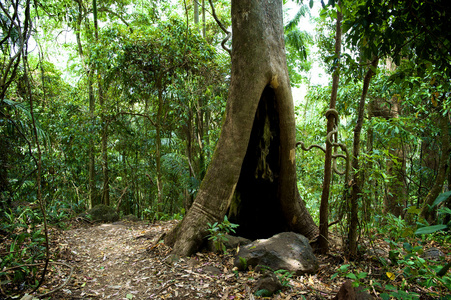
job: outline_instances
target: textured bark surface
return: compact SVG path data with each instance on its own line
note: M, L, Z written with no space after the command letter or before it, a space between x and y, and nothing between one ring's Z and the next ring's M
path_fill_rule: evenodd
M236 209L235 216L240 221L247 215L253 219L242 226L244 232L253 232L262 225L274 231L281 229L290 230L312 238L317 234L318 230L299 195L296 187L295 158L295 127L294 110L286 63L283 35L282 1L256 0L233 0L232 5L232 26L233 30L231 82L225 116L220 138L211 162L194 203L181 223L165 237L165 242L173 247L174 255L187 256L198 250L207 234L207 224L222 220L234 201ZM270 196L257 189L268 182L267 190ZM243 169L243 163L254 166L254 170ZM261 229L254 237L263 237ZM256 209L247 212L245 207ZM263 209L260 216L257 208Z

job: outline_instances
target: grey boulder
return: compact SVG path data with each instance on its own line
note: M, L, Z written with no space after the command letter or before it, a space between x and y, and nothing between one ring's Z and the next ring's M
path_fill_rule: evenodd
M267 269L275 271L282 269L293 272L297 275L308 273L315 273L318 269L318 263L317 259L314 255L308 239L302 235L291 232L282 232L270 238L257 240L247 245L241 247L234 260L234 265L240 270L246 270L250 265L258 269Z

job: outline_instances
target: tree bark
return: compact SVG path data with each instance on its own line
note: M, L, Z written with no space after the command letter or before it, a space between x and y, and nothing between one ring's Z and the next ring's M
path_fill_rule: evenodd
M365 101L371 79L374 74L373 69L376 69L378 64L378 58L376 58L371 62L371 66L368 70L364 79L361 98L359 104L358 117L354 132L352 167L354 172L351 190L351 200L350 223L348 235L349 244L348 246L347 253L348 257L352 258L356 256L357 252L358 222L358 201L361 196L361 192L363 183L362 181L359 163L360 141L361 130L363 126Z
M331 166L332 162L332 145L328 142L326 142L325 161L323 185L320 207L320 220L319 229L320 233L318 239L318 248L320 253L326 254L329 250L328 238L329 218L329 199L330 185L332 174L332 170ZM330 104L329 109L335 109L336 104L339 79L340 56L341 52L341 39L342 33L341 28L342 14L339 8L337 11L336 29L335 46L336 66L334 71ZM335 125L338 125L339 121L334 114L327 114L327 135L334 130Z
M294 110L287 69L283 36L282 1L242 0L232 0L232 27L234 35L232 42L232 63L231 82L225 116L220 138L211 162L194 203L181 223L166 236L165 241L168 245L173 246L173 255L188 256L198 250L206 236L208 223L220 222L231 206L233 200L235 207L253 207L254 211L249 215L258 224L244 224L245 230L262 225L275 231L289 230L303 234L309 238L316 237L318 230L299 195L296 187L295 144L295 125ZM256 164L257 168L249 172L242 166ZM268 193L263 194L256 187L264 187ZM237 219L242 220L240 213L244 210L238 209ZM263 236L265 232L260 231L255 234ZM268 210L273 213L268 220ZM264 198L253 197L253 193Z

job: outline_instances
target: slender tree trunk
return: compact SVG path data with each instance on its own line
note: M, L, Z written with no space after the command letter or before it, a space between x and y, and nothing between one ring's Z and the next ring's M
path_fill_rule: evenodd
M442 192L444 183L447 176L449 159L450 149L449 123L448 116L438 112L441 131L441 151L439 169L438 173L435 180L434 184L425 198L423 204L421 212L420 217L425 219L430 222L434 221L433 220L430 208L433 203L440 193Z
M370 172L373 172L374 165L372 159L369 159L365 167L365 178L368 178L368 183L371 188L371 192L368 201L366 201L365 214L365 221L369 222L370 214L368 213L373 205L376 206L378 205L378 198L377 181L375 180L375 176L371 176ZM366 145L367 155L371 157L373 155L374 133L373 127L369 126L367 130L367 143ZM373 106L372 104L374 100L371 100L368 109L368 122L370 125L374 116L373 111Z
M29 101L29 107L32 125L32 132L37 152L37 159L33 157L35 161L37 170L36 175L36 196L42 216L45 241L45 260L42 274L37 286L33 289L32 293L36 291L44 282L50 258L48 229L46 211L46 203L45 198L42 197L42 184L41 180L42 176L42 154L36 123L36 119L34 113L34 104L30 78L28 74L29 68L27 56L28 41L21 43L25 46L20 50L22 58L24 76L23 77L26 88L26 97ZM26 2L25 14L27 17L25 23L27 26L30 16L30 1ZM23 35L20 40L24 39Z
M205 0L202 0L202 35L205 40L206 36L206 16L205 12L206 12L205 4Z
M351 258L356 257L357 253L358 222L358 201L361 196L362 186L363 186L362 177L359 164L360 140L361 130L363 126L365 101L371 79L374 73L372 68L376 69L378 64L378 58L374 58L367 72L364 79L361 98L360 98L357 123L354 129L353 154L352 161L352 169L354 170L353 179L351 190L351 196L350 221L348 237L349 242L347 254Z
M196 178L196 175L193 166L193 146L192 146L194 138L193 137L193 112L191 107L188 107L188 117L187 124L185 129L186 139L186 152L188 164L188 166L190 178ZM186 189L185 194L185 201L184 205L185 211L186 212L189 210L193 202L194 198L192 194L189 190L190 189Z
M100 72L101 71L97 70L98 86L98 95L101 112L102 131L101 138L102 167L103 178L102 199L103 204L109 206L110 204L109 180L108 159L107 144L108 146L108 122L105 117L106 111L104 95L103 90L103 85ZM94 30L96 43L100 42L99 41L98 29L97 6L97 0L93 0L93 8L94 26Z
M196 120L197 126L197 136L196 134L197 141L199 148L199 158L198 162L199 172L199 180L202 180L205 175L206 168L205 163L204 139L204 112L203 103L202 99L199 99L197 103L197 116Z
M87 60L84 54L83 47L81 41L81 26L83 19L83 14L86 13L86 9L83 6L81 0L77 0L78 8L78 13L75 31L76 38L78 50L78 54L84 65L87 75L88 92L89 102L89 118L93 126L95 122L95 101L93 87L93 71L90 66L86 62ZM97 197L95 174L95 144L92 131L90 133L90 142L88 148L88 154L89 160L88 164L89 198L89 207L92 207L98 204Z
M107 149L108 141L108 121L103 118L104 119L103 124L101 142L102 159L103 181L103 190L102 195L103 203L108 206L110 205L110 198L109 179L108 156L108 147Z
M225 116L220 138L211 162L194 203L181 223L166 236L165 241L168 245L173 246L173 254L184 256L190 255L198 250L207 234L207 224L222 220L227 211L234 214L238 220L246 220L246 215L253 221L240 224L240 228L244 226L243 232L251 232L262 237L271 233L289 230L303 234L309 238L313 238L318 234L318 230L299 195L296 184L295 145L295 125L294 110L286 62L283 34L282 1L258 0L232 0L232 13L233 41L231 82ZM249 169L244 166L254 167Z
M320 233L318 239L318 248L320 253L326 254L329 250L328 238L329 208L329 201L330 185L332 174L332 170L331 166L332 162L332 145L328 142L326 142L324 174L323 186L320 207L320 220L319 229ZM339 80L340 57L341 51L341 38L342 34L341 29L342 14L340 9L337 9L337 16L336 27L335 48L336 64L333 79L330 104L329 109L335 109L336 103ZM327 134L333 131L336 125L338 125L339 121L334 114L327 114Z
M197 28L199 21L199 9L198 0L195 0L193 4L194 4L194 23L196 26ZM199 28L196 29L199 31Z
M96 185L95 172L95 150L93 133L91 131L90 136L90 144L88 148L89 156L89 181L90 199L90 203L92 207L98 204L97 197ZM89 104L89 113L92 125L95 121L95 102L93 89L92 84L93 86L91 71L88 75L88 82Z
M161 83L159 83L158 88L158 106L156 120L155 124L156 130L156 161L157 183L157 196L158 206L161 206L163 203L163 184L162 180L161 159L161 145L162 147L161 138L161 125L163 109L163 92L161 87ZM157 79L160 80L162 79Z

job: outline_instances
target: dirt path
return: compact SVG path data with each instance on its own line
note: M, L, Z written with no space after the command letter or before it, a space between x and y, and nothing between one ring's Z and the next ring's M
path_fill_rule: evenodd
M104 299L125 299L135 298L140 299L151 295L156 286L154 282L147 280L152 276L154 263L146 250L151 242L149 238L155 237L162 229L158 226L119 224L103 224L97 226L66 231L65 235L67 248L76 264L75 279L71 288L62 291L68 296L86 298L94 297Z
M218 255L211 253L199 253L191 258L181 259L176 262L171 261L170 250L163 244L153 244L155 240L165 231L169 230L176 224L172 221L149 225L141 222L133 223L120 222L113 224L104 224L63 231L58 239L61 261L74 267L72 278L63 288L52 294L51 299L236 299L261 299L252 295L253 286L262 275L252 271L246 272L237 272L233 270L233 255ZM327 299L331 294L312 291L304 282L311 286L313 276L290 281L292 285L271 299ZM55 281L64 281L66 276L62 270L54 268L51 275Z
M159 244L150 250L154 239L158 238L162 232L169 230L175 223L168 222L154 225L147 225L143 223L119 223L113 224L105 224L65 231L61 237L60 242L66 262L76 267L70 282L53 296L57 299L228 299L244 299L245 287L242 281L237 279L231 268L231 257L223 257L211 254L199 254L194 258L171 262L168 248L164 244ZM241 289L244 297L239 297Z

